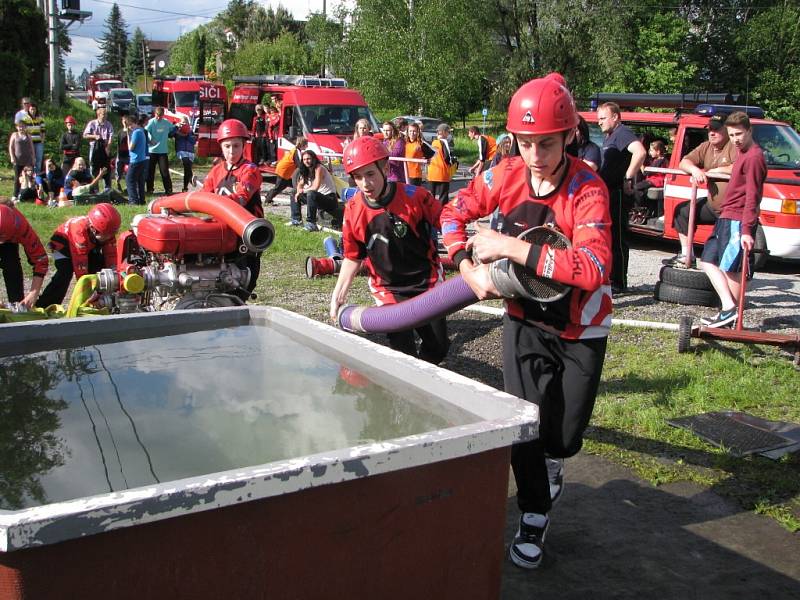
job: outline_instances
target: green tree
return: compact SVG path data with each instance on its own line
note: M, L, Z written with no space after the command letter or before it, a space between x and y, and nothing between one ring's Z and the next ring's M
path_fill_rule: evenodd
M194 57L193 74L204 75L206 68L206 38L205 33L201 30L194 32L193 43L194 48L193 51Z
M202 25L194 30L179 37L171 48L170 55L170 64L161 72L166 75L199 74L214 70L213 63L214 57L217 51L221 50L220 42L209 25Z
M297 23L292 17L289 11L280 5L274 10L270 7L266 9L262 6L257 4L251 7L251 12L242 35L243 42L262 41L275 41L283 32L299 33L300 29Z
M294 34L284 33L273 42L253 42L244 44L234 56L231 72L237 75L255 75L269 73L306 73L310 68L310 57L306 46Z
M122 76L125 70L125 60L128 47L128 36L125 23L117 4L115 2L105 22L105 31L99 43L101 52L98 69Z
M132 87L140 77L150 73L149 60L146 60L146 39L144 34L141 29L137 26L128 44L126 54L124 78Z
M313 73L317 71L322 77L330 73L336 73L336 66L333 62L335 56L339 50L343 39L343 24L329 19L321 13L316 13L311 15L304 28L305 38L309 48Z
M4 65L0 72L0 112L9 112L18 106L19 99L23 94L34 95L42 92L43 74L47 68L48 58L46 43L47 34L44 19L34 0L3 0L0 4L0 29L3 33L0 37L0 64Z

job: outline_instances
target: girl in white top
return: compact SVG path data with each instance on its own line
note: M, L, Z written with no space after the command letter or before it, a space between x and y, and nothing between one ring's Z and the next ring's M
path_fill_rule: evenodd
M337 221L341 222L340 210L334 182L330 172L321 164L316 154L311 150L305 150L302 154L302 164L299 169L300 173L297 186L297 191L291 204L292 218L292 225L302 225L300 205L307 204L307 222L304 228L309 231L317 231L317 210L323 210L333 215L335 226Z

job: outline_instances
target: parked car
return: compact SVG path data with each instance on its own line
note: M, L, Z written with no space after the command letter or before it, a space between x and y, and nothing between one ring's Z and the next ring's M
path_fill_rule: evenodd
M154 110L153 106L151 93L142 93L140 94L136 94L135 99L135 107L137 115L145 115L151 118Z
M133 89L127 88L112 88L108 93L107 104L111 111L123 115L128 114L133 109L134 97Z
M393 121L396 121L396 119L403 118L410 123L413 122L418 122L422 125L421 130L423 140L429 143L436 139L436 130L439 125L444 122L443 120L436 118L421 116L402 115L394 118ZM447 140L452 151L453 148L453 137L452 131Z

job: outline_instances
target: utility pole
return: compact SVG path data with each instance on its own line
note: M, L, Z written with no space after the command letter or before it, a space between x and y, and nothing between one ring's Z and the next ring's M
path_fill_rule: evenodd
M58 17L57 13L56 0L49 0L49 47L50 96L50 100L52 104L56 105L60 104L60 97L59 74L58 61L59 53L57 35L57 21Z
M144 85L145 93L148 89L147 76L147 68L148 64L146 54L146 41L143 37L142 42L142 55L143 65Z

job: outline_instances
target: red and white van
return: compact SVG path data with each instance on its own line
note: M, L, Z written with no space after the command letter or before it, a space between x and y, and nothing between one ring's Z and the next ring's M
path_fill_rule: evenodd
M120 78L112 74L98 73L93 73L89 75L87 82L87 102L94 110L100 106L105 106L107 102L108 93L111 89L125 87Z
M309 147L322 159L341 155L344 143L353 133L355 124L361 117L370 120L372 131L379 131L379 125L360 93L348 88L345 80L338 78L323 78L299 75L234 76L235 85L228 110L228 118L237 118L250 128L254 117L256 104L271 105L271 97L278 99L281 107L278 134L278 158L293 148L293 140L301 135L308 139ZM267 174L274 174L274 168L263 164L260 169ZM252 159L252 146L248 143L245 155Z
M197 152L199 156L221 156L219 145L215 138L219 124L226 118L227 90L224 85L208 81L203 76L188 76L154 78L152 96L153 107L160 106L165 107L165 117L174 123L189 121L198 140L198 148Z
M763 149L768 167L768 177L764 187L760 210L759 225L755 238L756 247L768 250L770 258L800 262L800 134L785 123L763 118L763 111L756 107L745 107L687 101L685 97L678 108L666 99L663 104L676 110L669 112L650 112L624 111L633 107L641 95L629 94L598 94L600 102L615 101L623 108L621 120L639 135L664 140L670 152L668 167L676 170L682 158L706 139L708 119L715 114L726 114L743 108L750 114L754 140ZM636 233L668 239L679 240L673 225L673 217L677 206L691 197L690 175L667 174L662 192L663 198L663 214L659 212L644 222L630 223L630 229ZM602 147L603 135L598 126L596 112L580 112L589 125L592 140ZM713 226L699 225L694 238L696 243L703 243L710 236ZM653 108L659 105L658 95L648 95L647 106ZM707 197L707 189L697 190L698 197ZM674 129L674 141L669 140ZM674 98L674 94L664 98Z

